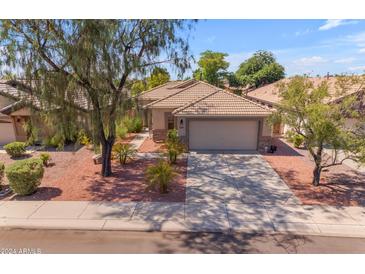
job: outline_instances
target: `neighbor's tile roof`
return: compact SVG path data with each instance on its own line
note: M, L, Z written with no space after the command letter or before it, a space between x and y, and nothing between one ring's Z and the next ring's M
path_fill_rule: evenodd
M196 81L195 83L183 89L182 89L175 93L162 99L158 100L147 105L147 107L156 108L178 108L194 101L205 96L213 93L220 89L214 86L204 82L200 81Z
M8 81L4 80L0 80L0 95L16 100L21 100L29 102L31 102L34 107L39 108L40 104L39 100L30 94L15 87L9 84ZM8 106L4 107L8 109Z
M198 117L262 117L269 116L272 112L267 108L250 100L223 90L219 90L182 107L174 111L173 114L177 116Z
M287 83L292 79L290 78L285 78L274 83L266 85L248 92L246 95L249 99L253 99L258 100L265 103L273 105L277 104L281 99L279 95L279 91L278 84L282 82ZM329 94L333 97L328 101L332 102L342 98L345 94L338 94L338 89L336 85L336 77L309 77L308 80L312 82L314 87L318 87L322 82L327 81ZM350 95L355 93L359 91L359 85L353 85L346 90L346 95Z
M16 100L18 101L11 105L3 107L0 111L5 114L9 114L19 108L23 107L28 104L37 109L41 109L42 105L40 101L37 96L16 86L13 81L4 80L0 80L0 95ZM86 96L82 92L72 94L72 98L64 99L69 103L74 105L74 106L86 111L92 109L92 108Z
M192 84L193 84L197 81L193 80L177 81L170 81L162 85L156 87L145 92L138 96L138 99L143 100L158 100L164 98L181 90Z

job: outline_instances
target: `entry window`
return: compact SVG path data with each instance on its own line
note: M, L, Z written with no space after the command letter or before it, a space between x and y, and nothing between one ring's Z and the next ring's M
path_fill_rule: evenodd
M173 117L171 113L167 113L166 115L167 123L167 128L168 130L173 129L174 129L174 121Z

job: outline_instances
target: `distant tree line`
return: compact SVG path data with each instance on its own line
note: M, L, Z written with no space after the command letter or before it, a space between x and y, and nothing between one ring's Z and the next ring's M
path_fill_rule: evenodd
M199 61L197 62L198 68L193 73L193 77L199 80L203 80L220 87L224 86L225 82L228 83L229 87L239 89L257 87L267 84L272 83L285 77L285 68L277 62L272 52L261 50L257 51L249 58L241 63L236 72L231 72L227 71L229 64L225 59L229 54L208 50L201 53Z

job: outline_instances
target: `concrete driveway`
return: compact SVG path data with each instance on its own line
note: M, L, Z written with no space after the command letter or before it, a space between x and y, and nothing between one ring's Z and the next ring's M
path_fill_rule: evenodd
M338 236L365 237L365 207L341 207L313 205L302 205L287 186L261 156L257 154L201 153L190 153L188 157L188 168L186 194L186 201L177 203L161 202L133 202L127 203L75 201L0 201L0 228L43 228L105 230L135 230L148 231L152 230L167 231L196 231L200 232L219 231L235 231L276 233L280 232L300 234Z
M186 203L199 203L252 204L265 205L288 204L299 204L300 202L294 195L289 188L265 160L258 154L204 153L190 153L188 163Z

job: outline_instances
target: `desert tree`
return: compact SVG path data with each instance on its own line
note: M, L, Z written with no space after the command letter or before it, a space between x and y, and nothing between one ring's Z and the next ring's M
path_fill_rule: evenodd
M194 21L178 20L2 20L0 25L3 60L7 66L17 71L17 78L23 80L44 104L48 104L48 109L58 108L63 109L59 102L86 100L91 111L89 115L102 148L102 176L110 176L112 172L111 167L111 153L115 138L115 122L120 112L120 107L126 102L128 94L125 90L125 86L129 78L146 73L162 63L168 63L179 73L183 73L190 63L189 47L186 33L193 25Z
M273 54L268 51L260 50L255 52L252 56L240 64L238 69L234 75L243 87L258 87L263 85L272 83L281 79L285 77L285 71L284 67L277 62Z
M223 87L223 81L225 76L227 72L227 68L229 67L229 63L225 59L229 54L218 52L216 52L209 50L200 53L200 58L197 63L198 67L193 73L193 77L198 80L202 80L206 81L211 84L219 87Z
M365 145L364 94L365 80L364 76L338 76L334 88L335 92L329 92L329 83L325 81L315 87L307 77L297 76L288 81L282 81L278 84L280 101L275 112L271 118L272 122L280 120L287 125L297 134L303 137L305 145L315 164L312 183L317 187L320 183L321 171L325 168L332 166L341 165L345 160L350 159L354 160L360 163L365 163ZM350 119L356 122L349 128L346 122ZM328 154L324 152L327 150L333 152Z

